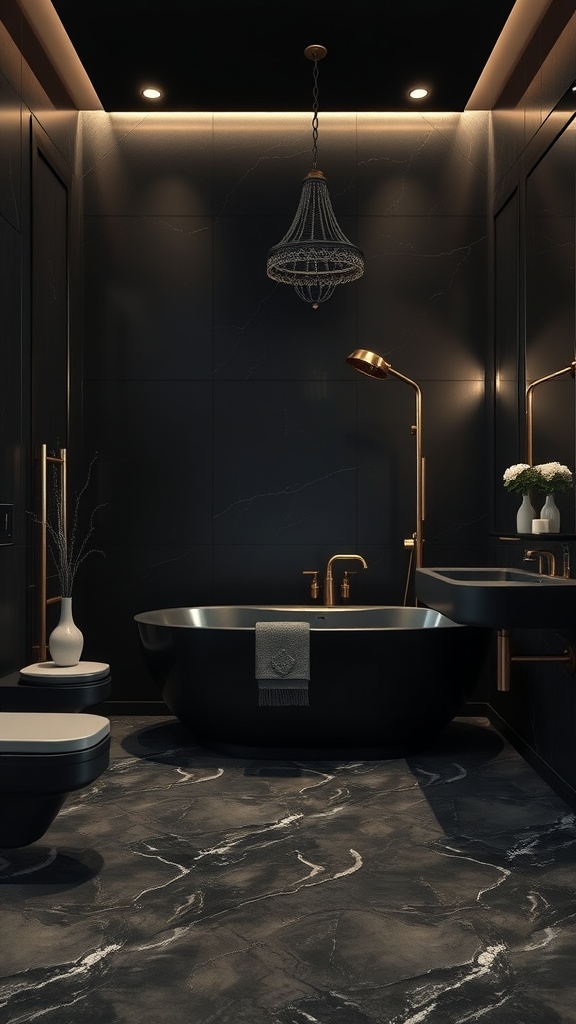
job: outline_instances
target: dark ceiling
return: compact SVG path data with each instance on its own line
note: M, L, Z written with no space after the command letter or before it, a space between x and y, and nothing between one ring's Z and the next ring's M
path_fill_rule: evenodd
M314 0L305 3L274 0L98 0L88 5L78 0L51 0L106 111L162 109L172 111L296 111L312 109L313 63L303 56L306 46L321 43L329 52L319 66L319 111L413 111L416 105L405 97L409 86L425 81L432 86L430 98L416 108L437 111L463 111L513 6L515 0L400 0L375 2ZM165 100L154 104L138 96L141 85L155 82L166 88Z

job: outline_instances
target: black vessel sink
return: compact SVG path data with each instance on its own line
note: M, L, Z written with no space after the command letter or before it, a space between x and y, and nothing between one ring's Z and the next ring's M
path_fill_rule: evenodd
M549 576L525 570L494 567L435 567L416 569L416 596L420 602L458 623L496 628L558 628L576 625L576 580Z

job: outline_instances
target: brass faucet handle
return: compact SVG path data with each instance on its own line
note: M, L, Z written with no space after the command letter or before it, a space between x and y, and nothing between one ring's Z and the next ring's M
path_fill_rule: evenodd
M303 575L311 575L313 578L311 582L310 589L311 598L316 600L319 596L318 571L314 570L307 570L303 571Z
M348 599L350 596L350 576L356 574L356 571L352 570L345 570L343 578L340 588L340 594L342 599Z

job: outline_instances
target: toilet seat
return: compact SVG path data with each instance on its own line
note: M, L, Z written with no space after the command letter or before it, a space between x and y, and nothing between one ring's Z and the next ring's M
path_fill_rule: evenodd
M0 753L58 754L87 750L110 735L110 721L103 716L90 714L42 712L38 713L16 712L0 712Z

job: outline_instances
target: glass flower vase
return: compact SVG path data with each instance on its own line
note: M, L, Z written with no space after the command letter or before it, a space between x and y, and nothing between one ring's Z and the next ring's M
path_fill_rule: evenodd
M549 524L548 533L558 533L560 530L560 512L555 502L554 494L548 494L540 513L540 518L548 520Z
M516 529L518 534L531 534L532 530L532 521L536 516L536 512L531 503L529 493L523 494L522 502L517 512L516 519Z
M72 611L72 597L63 597L61 601L60 621L50 635L49 640L49 648L51 657L55 665L61 667L75 666L79 663L83 648L84 642L83 634L74 622Z

